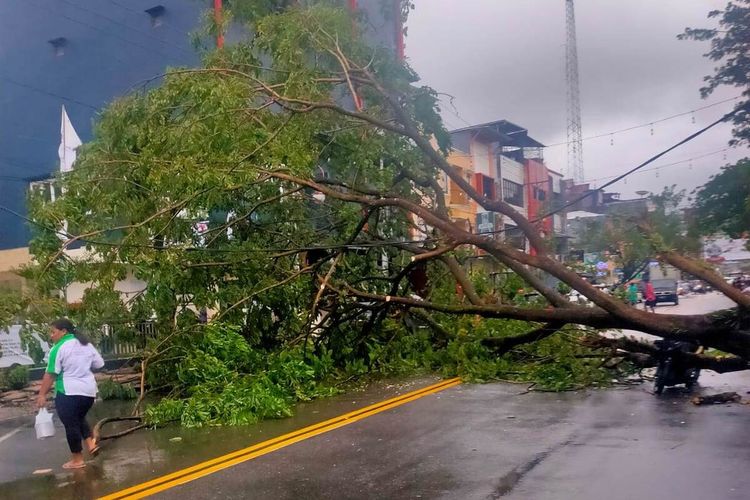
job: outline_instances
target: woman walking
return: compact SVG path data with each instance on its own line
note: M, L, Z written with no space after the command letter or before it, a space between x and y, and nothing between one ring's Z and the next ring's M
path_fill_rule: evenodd
M36 404L40 408L46 406L48 392L54 384L56 411L65 428L67 440L72 456L62 467L66 469L75 469L85 467L82 451L82 441L85 441L89 454L95 456L100 449L92 436L91 430L86 420L86 415L94 403L97 392L97 386L92 370L103 368L104 360L86 336L76 331L74 326L70 320L62 318L51 323L50 335L54 344L49 353L49 360L42 382Z
M655 313L655 308L657 301L654 287L650 280L644 280L645 283L644 288L644 311L648 311L650 309L652 313Z
M631 281L627 290L628 300L631 306L636 306L638 301L638 288L635 282Z

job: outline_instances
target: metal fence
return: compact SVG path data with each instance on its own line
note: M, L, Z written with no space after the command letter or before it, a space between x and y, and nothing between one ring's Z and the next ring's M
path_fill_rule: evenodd
M148 338L153 338L156 332L154 323L150 322L145 322L134 325L112 325L106 324L101 327L101 335L98 347L103 357L111 358L129 356L129 357L136 356L145 349Z

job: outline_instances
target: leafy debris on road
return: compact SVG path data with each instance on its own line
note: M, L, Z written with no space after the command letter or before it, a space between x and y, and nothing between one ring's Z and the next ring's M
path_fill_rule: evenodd
M741 396L735 392L726 392L717 394L702 396L696 396L691 398L691 402L695 405L724 404L725 403L736 403L741 402Z

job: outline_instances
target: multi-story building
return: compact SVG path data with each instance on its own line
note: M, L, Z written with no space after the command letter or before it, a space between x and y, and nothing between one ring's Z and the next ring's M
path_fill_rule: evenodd
M545 213L562 203L561 174L547 168L543 160L542 152L543 144L530 137L526 129L505 120L463 128L451 132L452 148L448 160L472 185L475 189L490 199L505 201L532 221L539 219L539 226L546 235L562 235L564 229L563 216L544 217ZM446 177L447 202L452 218L465 221L468 228L477 233L492 234L511 243L516 247L533 252L522 233L508 217L482 209L455 184Z

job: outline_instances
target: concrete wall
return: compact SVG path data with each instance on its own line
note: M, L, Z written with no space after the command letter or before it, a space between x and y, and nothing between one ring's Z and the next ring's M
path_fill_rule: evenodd
M522 185L525 185L525 173L523 164L504 156L500 155L498 161L499 165L498 170L499 174L495 174L497 178L503 178Z
M31 261L31 257L27 247L4 250L0 250L0 289L21 291L26 286L25 279L16 273L17 269Z
M552 178L552 189L553 193L562 194L562 183L563 175L548 169L548 173Z
M441 183L446 195L446 205L449 207L450 215L453 219L467 219L473 226L476 213L476 203L470 200L467 196L463 196L467 203L452 203L452 199L453 192L460 189L450 181L446 174L441 179ZM472 160L470 155L466 152L458 149L453 149L448 156L448 162L459 170L466 181L470 183L474 173Z
M132 276L132 274L128 274L126 278L115 283L115 289L120 293L122 300L126 302L145 289L147 283ZM72 284L67 288L65 296L68 303L73 304L81 302L86 291L92 287L92 283L88 282L85 283L77 282Z
M562 235L565 231L565 219L563 215L557 214L553 214L553 230L556 235Z
M25 279L19 276L15 271L22 266L31 263L32 259L28 247L0 251L0 289L22 290L26 285ZM126 301L145 288L147 283L134 277L130 272L127 277L115 284L115 289L121 293L122 298ZM65 294L68 303L76 303L81 301L86 290L91 287L91 283L76 282L69 285ZM83 247L65 252L66 256L74 260L91 257Z
M472 139L470 143L470 150L474 173L480 173L487 176L495 178L496 174L492 166L492 161L493 156L492 151L492 145Z
M12 271L17 268L30 262L31 256L27 247L9 249L0 251L0 272L5 272Z

